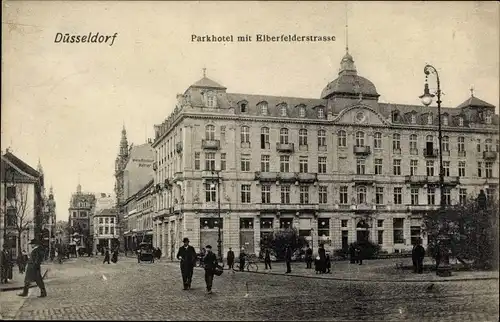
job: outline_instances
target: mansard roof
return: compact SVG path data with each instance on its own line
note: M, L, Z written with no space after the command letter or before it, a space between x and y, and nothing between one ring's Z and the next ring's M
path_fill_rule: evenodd
M203 78L191 85L190 87L205 88L221 89L225 89L227 88L210 79L206 77L203 77Z
M494 105L493 105L482 100L476 97L472 96L458 106L459 109L469 107L487 107L494 108Z

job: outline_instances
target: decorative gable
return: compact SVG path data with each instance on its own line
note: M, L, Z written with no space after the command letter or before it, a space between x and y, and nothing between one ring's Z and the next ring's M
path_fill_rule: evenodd
M360 124L371 125L391 125L387 121L382 115L371 108L367 106L363 105L358 105L345 109L339 113L339 115L334 119L334 123Z

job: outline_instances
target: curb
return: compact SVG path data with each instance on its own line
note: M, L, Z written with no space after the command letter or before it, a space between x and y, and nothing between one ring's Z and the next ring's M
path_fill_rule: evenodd
M1 292L14 291L19 290L23 290L24 286L10 286L12 287L0 288L0 294ZM34 285L30 285L29 289L30 288L38 287L36 285L36 284Z
M293 277L297 277L313 279L330 280L344 281L355 282L362 282L385 283L434 283L466 281L494 280L499 280L499 277L489 277L467 278L450 279L432 280L411 280L407 279L401 280L394 280L372 279L357 279L349 278L327 277L323 277L312 275L312 276L293 274L288 274L269 272L254 272L244 271L249 273L265 275L288 276Z

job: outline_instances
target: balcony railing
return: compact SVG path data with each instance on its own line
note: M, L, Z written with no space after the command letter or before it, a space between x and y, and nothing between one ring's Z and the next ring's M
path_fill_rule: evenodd
M353 182L357 184L373 184L375 181L375 175L371 174L355 174L352 179Z
M278 203L257 203L255 205L258 211L269 212L307 212L311 212L319 210L319 205L314 203L308 204L302 204L292 203L288 204Z
M363 155L369 155L371 152L370 146L354 146L353 149L354 154Z
M203 170L202 173L202 178L205 179L217 179L218 176L216 171L210 170Z
M317 182L317 173L298 173L298 181L301 183L312 183Z
M376 210L376 206L368 203L363 203L355 205L355 210L359 212L368 212Z
M287 182L290 183L294 182L293 183L298 180L298 177L296 173L292 172L280 172L278 178L279 181L285 183Z
M275 182L279 180L279 173L275 172L261 172L257 171L256 173L255 171L255 180L257 180L260 182Z
M438 156L438 149L430 149L424 148L423 153L425 157L434 158Z
M294 151L294 144L292 143L277 143L276 146L276 148L278 152L282 152L293 153Z
M423 212L433 210L439 207L440 206L432 205L409 205L408 207L408 211L413 212Z
M220 140L211 140L203 139L202 142L202 148L204 149L215 150L219 150L220 148Z
M183 146L182 142L177 142L176 145L176 151L177 153L181 153L183 150Z
M439 184L439 176L438 176L413 175L415 176L405 176L405 183L416 184L430 184L434 185ZM457 176L445 176L443 179L445 185L458 185L460 182L460 178Z
M483 158L486 160L496 160L497 156L497 152L491 151L484 151L483 154Z

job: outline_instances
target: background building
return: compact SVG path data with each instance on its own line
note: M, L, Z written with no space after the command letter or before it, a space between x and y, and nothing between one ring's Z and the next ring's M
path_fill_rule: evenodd
M153 145L155 152L155 241L166 240L167 249L179 247L182 237L189 237L194 247L208 244L217 245L218 226L222 229L224 254L229 246L238 251L242 245L250 252L259 253L261 237L278 229L294 227L316 247L320 241L331 249L340 249L357 240L368 239L381 245L382 249L392 252L411 249L411 243L422 236L421 221L424 212L439 205L437 134L438 117L443 123L443 154L445 173L445 200L451 204L465 201L466 196L485 188L490 196L498 196L498 115L494 115L494 106L473 96L455 108L443 108L440 116L433 107L380 103L375 84L358 75L351 54L347 53L342 59L338 77L326 85L318 99L227 93L226 88L205 77L188 88L183 95L178 95L178 105L164 123L155 127L156 135ZM220 191L216 182L220 174ZM222 217L218 217L218 200ZM415 89L417 97L422 89Z
M150 179L150 182L141 189L127 199L124 205L124 210L126 214L124 217L124 223L125 249L134 251L141 242L153 243L153 215L154 197L153 193L154 187L154 181Z
M93 242L93 232L91 229L91 219L94 213L96 199L94 193L86 193L82 192L81 184L78 184L76 193L72 194L70 202L68 223L70 227L70 231L68 243L69 245L78 249L80 248L91 249Z
M43 173L38 172L26 163L7 150L7 152L1 156L1 166L0 170L1 176L0 196L2 211L0 211L0 248L5 244L8 244L14 257L22 250L28 250L29 241L34 238L41 238L42 226L44 221L43 178Z
M94 236L93 246L94 252L99 251L105 247L108 247L109 249L113 249L118 246L118 236L116 227L117 221L116 209L112 208L110 209L103 209L98 212L93 216Z

